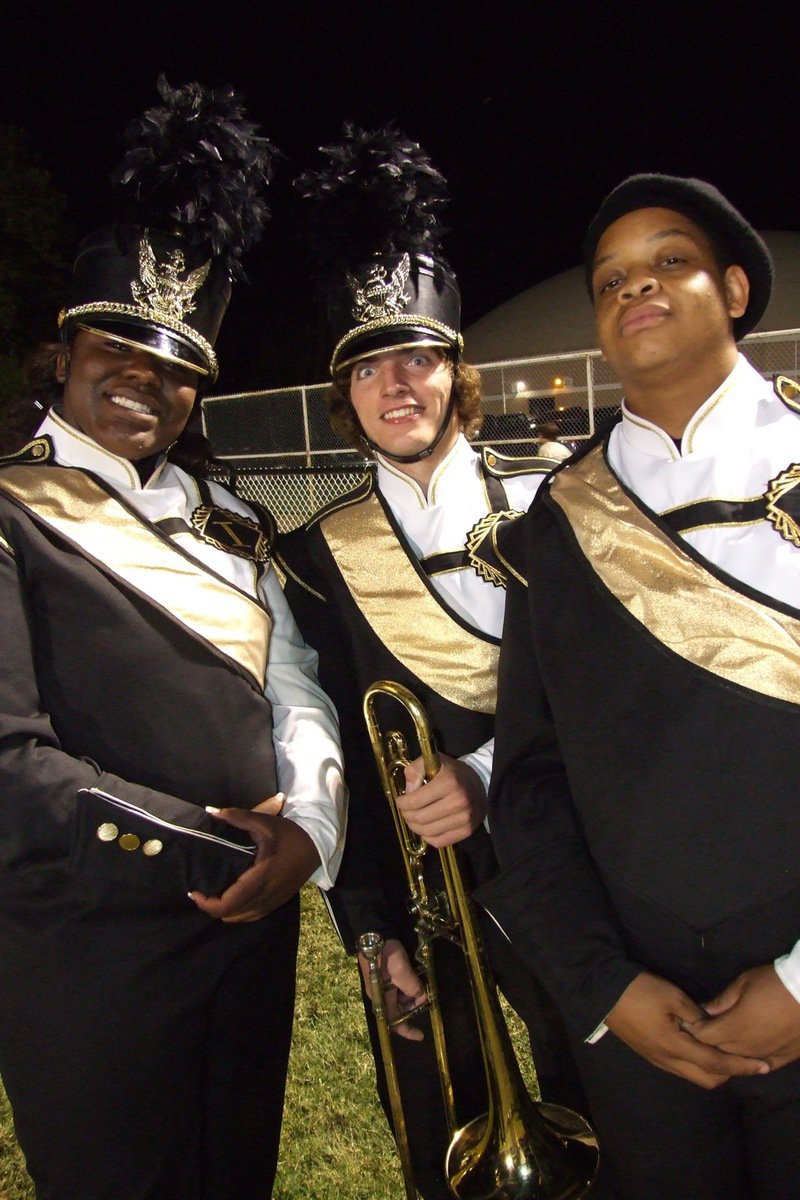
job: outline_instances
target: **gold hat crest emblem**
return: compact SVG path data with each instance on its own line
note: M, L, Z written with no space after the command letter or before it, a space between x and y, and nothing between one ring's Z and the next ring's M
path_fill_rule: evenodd
M410 273L410 259L407 252L387 279L387 268L378 263L373 264L362 287L353 276L348 276L354 299L352 314L355 320L362 323L396 315L404 311L408 305L405 289Z
M147 318L173 321L183 321L184 317L195 310L194 297L207 278L211 267L210 259L183 278L186 268L184 254L179 248L171 250L164 261L159 262L147 237L143 235L139 247L139 262L140 278L131 282L133 296Z

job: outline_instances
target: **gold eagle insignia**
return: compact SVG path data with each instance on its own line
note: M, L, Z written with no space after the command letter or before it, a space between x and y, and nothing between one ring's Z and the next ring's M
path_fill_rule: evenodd
M139 247L139 261L140 279L132 281L131 288L134 298L144 311L146 317L175 321L183 321L184 317L195 310L194 297L207 278L211 267L210 259L183 278L186 268L183 252L178 249L171 250L164 261L159 262L147 237L143 235Z
M386 268L379 263L373 264L362 287L352 275L348 277L354 300L352 312L353 318L361 324L371 321L399 314L407 308L408 298L404 295L410 272L410 257L406 252L388 279Z

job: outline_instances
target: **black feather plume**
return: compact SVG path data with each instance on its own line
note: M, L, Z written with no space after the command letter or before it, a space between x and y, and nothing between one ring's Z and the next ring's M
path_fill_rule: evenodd
M445 230L438 218L448 201L447 184L442 174L433 166L426 151L391 125L372 133L346 123L342 144L320 148L328 160L326 167L304 173L294 182L301 194L310 201L307 220L316 263L320 275L329 277L351 271L374 255L410 252L438 255Z
M243 253L258 240L269 214L263 194L278 153L268 139L256 135L257 126L246 119L240 95L230 88L208 89L194 82L173 90L161 74L157 86L164 106L151 108L129 125L125 135L128 151L112 178L123 207L123 221L134 225L169 230L178 226L193 245L209 245L215 258L220 258L234 278L242 275L240 260Z

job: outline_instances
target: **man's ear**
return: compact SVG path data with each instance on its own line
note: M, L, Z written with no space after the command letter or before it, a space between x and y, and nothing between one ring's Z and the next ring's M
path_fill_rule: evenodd
M58 353L56 360L56 369L55 373L57 382L64 384L67 378L69 365L69 354L68 349L64 346Z
M731 265L725 271L724 280L725 292L730 318L735 319L741 317L746 311L749 299L750 285L744 270L739 265Z

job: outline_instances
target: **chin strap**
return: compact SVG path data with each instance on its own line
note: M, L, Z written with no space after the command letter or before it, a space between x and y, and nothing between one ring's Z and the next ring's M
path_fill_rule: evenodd
M378 453L385 458L398 463L412 463L424 460L432 454L442 439L450 423L454 408L455 392L454 387L451 392L446 411L435 437L427 447L420 451L412 454L402 455L389 452L366 436L362 430L361 437L362 442L374 452Z

